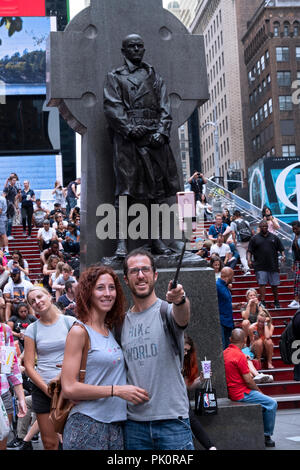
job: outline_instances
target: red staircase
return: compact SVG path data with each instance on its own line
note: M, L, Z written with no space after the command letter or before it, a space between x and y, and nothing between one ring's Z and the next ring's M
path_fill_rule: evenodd
M293 279L288 279L286 274L280 274L281 283L278 288L280 309L274 309L273 296L270 286L267 286L265 299L267 308L272 317L274 327L274 333L272 337L274 345L273 361L274 369L262 369L261 372L273 375L275 382L263 384L258 384L261 391L277 400L279 409L296 408L300 408L300 381L293 381L293 365L285 365L280 357L279 342L282 333L286 325L294 315L297 309L288 308L288 304L294 299ZM237 303L246 301L246 291L253 286L259 293L258 285L253 270L251 270L251 275L246 276L237 264L232 291L232 301ZM204 227L207 231L212 222L206 222L198 225L194 237L200 236ZM240 326L242 318L240 310L234 310L233 314L235 326ZM261 366L266 367L263 361Z
M12 235L14 238L14 240L9 241L9 250L10 254L16 249L20 251L24 259L28 262L29 268L29 277L32 283L36 281L40 281L42 277L41 267L40 260L40 252L37 239L38 228L32 228L31 238L27 240L27 235L23 236L23 226L14 226L12 229Z

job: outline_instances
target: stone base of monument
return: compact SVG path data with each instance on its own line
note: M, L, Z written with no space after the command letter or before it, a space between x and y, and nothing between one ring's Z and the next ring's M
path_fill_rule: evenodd
M207 433L212 443L216 446L218 450L265 450L264 439L264 433L262 415L262 409L260 405L249 404L234 402L226 398L218 399L218 414L210 416L198 416L199 421ZM194 439L195 450L201 450L205 449Z
M165 269L172 268L176 268L179 262L180 256L180 252L176 252L172 249L172 254L168 255L153 255L155 259L156 265L158 269L162 268ZM182 267L207 267L208 263L206 260L195 254L189 251L185 251L182 261ZM121 270L123 267L123 262L124 258L116 256L112 256L110 257L103 257L100 262L100 263L110 267L116 270ZM150 251L150 247L145 246L140 247L149 251Z
M193 339L197 352L198 365L206 358L211 361L212 369L212 385L216 390L218 401L218 415L204 416L199 418L218 449L264 449L264 443L262 409L260 405L251 405L232 402L228 398L223 357L223 353L216 287L215 275L213 269L206 267L184 268L180 272L178 282L183 285L191 304L191 320L186 332ZM158 269L158 278L155 288L156 293L159 298L165 299L168 283L174 278L176 267L165 269ZM117 271L130 307L132 302L129 291L123 280L123 275L122 271Z

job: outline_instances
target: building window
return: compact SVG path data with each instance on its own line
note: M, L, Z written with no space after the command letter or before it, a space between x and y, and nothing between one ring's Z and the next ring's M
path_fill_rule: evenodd
M267 49L265 53L266 61L268 61L270 57L269 52Z
M279 62L285 62L289 61L289 47L276 47L276 61Z
M258 126L259 125L259 121L258 112L256 112L255 115L255 125Z
M266 119L268 116L268 105L266 102L264 105L264 109L263 107L264 111L264 118Z
M294 37L298 37L299 35L299 24L296 22L295 22L293 27L293 31Z
M293 109L292 96L290 95L286 95L282 96L279 96L279 107L280 111L290 111Z
M296 60L300 60L300 47L296 47Z
M274 22L273 28L274 36L277 37L279 36L280 28L280 24L278 22Z
M285 157L291 157L296 156L296 149L295 145L283 145L282 148L282 156Z
M257 150L260 149L261 145L261 141L260 136L261 135L256 136L256 144Z
M272 99L271 97L268 101L269 114L272 114L272 109L273 111L272 104Z
M289 23L285 23L284 26L284 36L287 37L289 36L289 27L290 27Z
M271 82L271 78L269 73L267 76L267 83L270 84Z
M254 152L256 152L256 139L253 139L252 142L252 147Z
M261 71L261 64L259 59L257 62L257 74L260 75Z
M260 60L261 66L261 67L262 72L265 68L265 56L263 55Z
M277 80L278 86L290 86L291 84L291 72L289 71L278 71L277 74Z

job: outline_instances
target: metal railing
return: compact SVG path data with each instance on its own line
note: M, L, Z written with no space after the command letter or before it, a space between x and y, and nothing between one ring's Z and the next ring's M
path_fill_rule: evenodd
M262 213L260 209L246 200L238 196L211 180L208 180L206 184L206 192L205 192L208 203L213 207L214 214L218 213L222 213L224 208L227 208L231 214L236 210L239 210L243 216L250 224L251 228L256 231L259 223L262 219ZM291 245L294 237L293 231L291 226L280 220L279 220L280 227L276 232L283 244L286 256L286 266L282 266L282 271L289 271L293 261Z

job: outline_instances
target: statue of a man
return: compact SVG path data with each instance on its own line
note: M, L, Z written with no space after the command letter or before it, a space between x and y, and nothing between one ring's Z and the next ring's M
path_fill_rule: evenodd
M143 39L138 34L130 34L123 40L121 49L124 56L124 65L109 72L104 89L104 110L113 138L113 162L116 181L115 196L115 206L118 212L118 204L119 196L128 196L128 205L134 202L143 202L149 206L154 203L159 204L166 198L174 195L180 190L180 186L176 163L169 142L172 119L170 112L170 104L165 84L160 76L153 67L142 60L145 52ZM151 241L151 251L156 254L171 254L170 249L159 239ZM118 229L118 245L115 255L120 256L125 256L127 252L126 242Z

